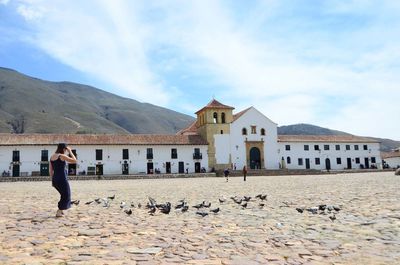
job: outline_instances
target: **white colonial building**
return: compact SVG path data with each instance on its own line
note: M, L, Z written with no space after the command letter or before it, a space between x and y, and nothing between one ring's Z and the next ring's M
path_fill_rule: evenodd
M382 158L384 161L387 167L392 168L396 168L400 167L400 148L398 148L390 152L382 152Z
M0 134L0 172L9 172L13 176L38 175L47 176L49 171L49 158L54 152L58 143L64 142L71 146L78 160L77 164L68 164L69 175L84 174L100 175L121 174L186 173L199 172L208 168L207 149L207 143L199 136L193 135L189 136L175 135L87 135L19 134Z
M277 169L281 168L296 169L338 170L377 167L381 167L380 148L380 143L369 138L343 135L326 136L282 135L277 135L277 124L253 107L248 108L236 114L232 112L234 108L220 103L213 99L209 104L197 112L197 120L187 128L178 133L185 135L201 135L208 143L208 152L209 166L219 170L227 167L241 169L244 165L252 169Z
M213 99L209 104L196 112L197 118L188 128L182 130L175 135L91 135L17 134L0 134L0 172L8 173L13 176L38 175L48 175L49 158L55 150L58 143L65 142L71 146L78 159L78 163L68 165L69 175L82 174L112 175L117 174L189 173L218 170L226 168L241 169L246 165L249 169L302 169L335 170L381 167L380 146L379 142L367 138L352 136L315 136L277 135L277 124L253 107L248 108L233 115L233 108Z
M278 151L281 158L281 166L290 169L305 169L334 170L369 168L381 167L380 148L380 143L367 138L344 135L325 135L321 136L309 135L280 135L278 140L279 142L279 147Z

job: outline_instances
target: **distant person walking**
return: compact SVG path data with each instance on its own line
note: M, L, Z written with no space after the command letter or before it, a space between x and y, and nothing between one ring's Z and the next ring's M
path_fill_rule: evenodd
M228 168L227 167L224 171L225 179L226 177L226 182L228 182L229 173L230 173Z
M64 213L63 212L71 207L71 194L70 187L68 182L66 166L66 162L75 164L77 160L75 156L71 150L71 148L64 143L59 143L57 149L50 159L50 166L49 168L50 172L50 176L52 180L52 185L60 194L60 199L58 203L58 209L55 217L62 217ZM64 154L68 151L68 155Z
M247 173L247 168L246 164L243 168L242 172L243 172L244 181L246 181Z

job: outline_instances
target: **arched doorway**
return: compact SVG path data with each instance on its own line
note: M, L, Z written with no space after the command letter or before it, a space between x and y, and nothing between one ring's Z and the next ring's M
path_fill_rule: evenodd
M331 169L331 165L330 160L329 158L326 158L325 161L326 170L330 170Z
M252 147L250 150L250 168L253 169L257 169L261 168L261 156L259 148L255 147Z

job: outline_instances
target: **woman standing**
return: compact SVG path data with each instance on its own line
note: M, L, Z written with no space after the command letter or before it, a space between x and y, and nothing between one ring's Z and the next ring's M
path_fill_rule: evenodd
M247 173L247 169L246 165L245 164L243 168L242 172L243 170L244 181L246 181Z
M70 188L67 177L66 162L71 163L76 163L76 158L71 149L71 148L64 143L59 143L57 149L50 159L50 165L49 169L53 187L55 187L60 194L60 200L58 203L58 209L55 217L60 217L64 214L63 211L69 209L71 206L71 195ZM68 155L65 155L66 151L68 151Z

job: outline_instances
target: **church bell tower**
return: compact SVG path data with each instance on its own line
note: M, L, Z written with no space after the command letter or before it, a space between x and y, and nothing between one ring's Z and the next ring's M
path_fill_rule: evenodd
M207 140L208 144L208 164L210 168L218 169L222 169L228 165L217 165L216 161L214 135L219 134L230 134L230 125L233 120L233 107L225 105L214 99L204 107L195 113L197 116L197 133Z

